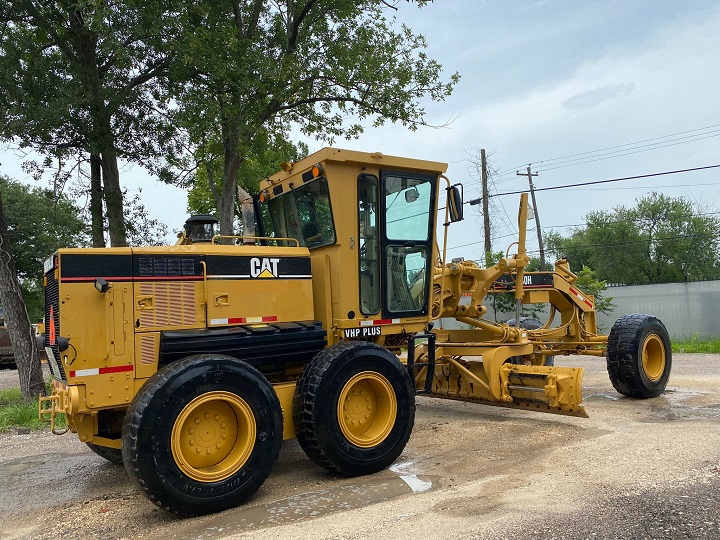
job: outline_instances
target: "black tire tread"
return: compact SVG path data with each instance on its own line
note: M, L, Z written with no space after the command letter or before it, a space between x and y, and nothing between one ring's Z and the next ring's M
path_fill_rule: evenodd
M293 400L293 419L296 430L296 436L307 456L318 465L332 472L341 473L341 470L328 459L318 444L313 427L312 408L317 391L324 374L333 359L341 352L346 352L362 346L367 346L367 342L354 342L349 341L340 343L331 348L326 348L316 356L303 372L297 384Z
M138 433L143 415L148 407L153 395L171 380L173 374L191 367L198 356L191 356L173 363L155 373L141 388L126 414L123 425L122 450L123 463L130 479L139 487L147 498L159 507L169 512L186 517L207 514L209 511L199 508L178 510L151 490L142 477L140 466L141 454L138 450ZM272 453L268 457L272 466L278 458L280 447L279 443L273 446ZM280 442L282 439L282 412L276 394L271 390L278 410L280 410ZM256 482L257 486L248 493L248 497L252 495L264 481L267 475ZM256 369L246 364L252 370ZM226 509L222 507L217 510Z
M153 493L149 490L144 480L140 474L137 432L140 428L140 422L152 396L157 391L171 379L165 375L168 370L160 370L153 375L142 387L126 414L122 429L123 437L122 452L125 469L130 477L140 488L148 499L161 508L169 512L174 512L171 508L155 497Z
M608 339L607 352L607 366L609 377L613 386L620 394L630 397L641 399L651 398L661 394L665 387L666 382L660 388L650 389L641 383L638 371L642 369L641 361L638 357L638 337L645 327L649 325L659 325L661 337L667 336L667 331L661 321L653 316L642 314L631 314L620 317L613 326ZM669 372L671 364L671 351L668 345L669 339L667 343L664 339L666 359L666 373Z
M121 449L112 448L103 446L88 442L86 444L90 450L91 450L96 454L111 463L117 465L123 465L123 460L122 453Z
M378 462L374 463L368 463L362 473L347 469L335 463L323 450L314 421L314 403L326 373L335 359L356 349L370 350L374 349L385 354L389 354L387 349L373 343L361 341L345 341L323 350L306 367L297 384L293 400L293 419L298 441L306 454L312 461L329 471L347 476L354 476L358 474L367 474L378 471L387 466ZM414 421L414 390L407 370L402 366L399 372L407 389L409 396L413 399L406 426L407 430L397 441L394 447L400 453L405 446L409 438ZM397 459L397 454L392 459Z

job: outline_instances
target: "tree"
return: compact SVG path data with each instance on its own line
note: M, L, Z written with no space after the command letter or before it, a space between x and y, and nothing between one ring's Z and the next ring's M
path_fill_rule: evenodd
M567 256L574 267L587 266L594 269L601 279L612 283L635 284L661 283L720 278L720 238L717 233L720 228L720 219L713 213L704 211L683 197L673 198L655 192L637 200L634 208L618 207L609 212L591 212L586 217L586 226L573 230L568 239L556 233L546 234L545 239L549 250L559 256Z
M133 0L121 2L90 0L48 2L33 0L0 0L0 21L3 25L0 42L0 139L58 160L60 170L65 162L91 161L91 202L94 246L104 245L102 230L102 196L106 204L110 239L113 246L126 246L122 191L119 178L118 157L150 166L172 141L162 114L164 102L158 81L167 71L173 52L170 41L177 33L174 2Z
M287 161L298 161L307 155L308 149L304 143L295 144L279 137L273 141L268 140L263 148L256 148L253 156L246 156L239 168L236 182L246 191L251 194L257 193L259 188L259 180L277 172L282 162ZM198 152L199 161L203 165L196 170L193 184L188 194L188 212L192 214L216 214L221 204L221 194L223 182L222 175L222 157L220 153L210 154L213 150L218 150L222 148L221 141L215 141L203 148L203 152Z
M516 313L516 300L514 291L504 293L490 293L489 298L492 305L496 323L498 313ZM536 317L544 310L544 304L523 304L521 307L521 317ZM486 254L487 268L494 265L506 255L500 250L499 252L490 253ZM525 268L525 271L540 271L540 263L539 258L533 257Z
M142 202L139 194L135 194L132 198L125 197L126 202L124 210L128 244L131 246L158 246L166 244L167 226L163 223L156 219L150 218L147 210Z
M575 284L584 294L594 296L594 305L595 311L607 315L609 315L615 307L612 297L606 297L605 292L607 288L607 281L597 279L596 272L585 266L577 274L578 279Z
M88 245L89 240L87 227L82 212L69 197L61 196L56 198L51 191L27 186L0 175L0 190L4 201L8 235L12 244L12 252L18 279L28 314L35 321L42 318L44 310L42 293L43 261L60 247L80 247Z
M256 148L269 140L288 139L291 125L296 125L306 134L328 142L341 135L354 137L363 131L362 123L371 118L375 127L388 120L415 129L424 123L423 99L441 100L448 96L460 76L453 74L448 83L440 80L441 65L427 56L425 39L403 26L398 32L384 14L390 5L386 0L289 0L285 2L268 2L261 0L201 0L188 5L182 16L178 62L173 65L173 95L178 104L177 122L184 126L189 146L193 149L191 162L200 161L214 141L221 141L223 146L211 155L221 155L221 183L211 173L207 178L210 188L218 193L218 208L221 234L232 234L237 179L243 161L250 156L260 155ZM182 163L182 156L170 155L169 163ZM422 6L427 2L415 0L415 4Z
M45 395L45 388L43 380L41 366L36 343L22 296L10 240L9 233L2 201L2 196L0 193L0 299L5 309L6 320L20 379L21 392L24 398L29 401L41 394Z

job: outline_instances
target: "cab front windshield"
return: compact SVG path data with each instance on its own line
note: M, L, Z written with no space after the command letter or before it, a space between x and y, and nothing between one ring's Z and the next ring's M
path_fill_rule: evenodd
M326 178L319 178L267 201L267 206L262 208L261 214L266 235L275 238L296 238L301 246L305 246L311 249L330 245L335 243L335 236L327 182Z

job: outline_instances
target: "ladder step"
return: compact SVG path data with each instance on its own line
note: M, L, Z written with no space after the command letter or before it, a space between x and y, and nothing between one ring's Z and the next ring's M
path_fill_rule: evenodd
M434 378L435 366L435 347L436 335L431 332L420 334L415 334L408 337L408 345L407 368L414 387L416 394L426 394L431 392ZM415 339L428 339L428 344L427 361L415 363ZM425 383L423 389L418 389L416 385L415 376L415 369L426 367Z

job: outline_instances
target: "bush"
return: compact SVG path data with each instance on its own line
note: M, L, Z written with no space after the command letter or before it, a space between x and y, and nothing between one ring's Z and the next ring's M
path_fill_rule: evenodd
M682 353L701 353L720 354L720 338L701 339L698 335L694 335L688 337L672 340L672 351Z

